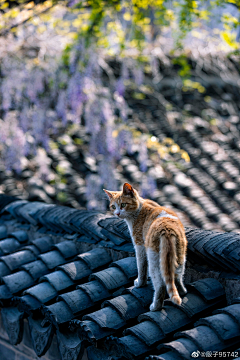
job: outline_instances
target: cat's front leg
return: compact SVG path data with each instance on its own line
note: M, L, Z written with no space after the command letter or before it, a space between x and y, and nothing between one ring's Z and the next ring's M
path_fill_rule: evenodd
M134 285L137 287L141 287L146 285L147 283L147 270L148 266L147 261L147 257L146 250L144 245L135 245L135 249L137 262L138 274L138 278L134 281Z

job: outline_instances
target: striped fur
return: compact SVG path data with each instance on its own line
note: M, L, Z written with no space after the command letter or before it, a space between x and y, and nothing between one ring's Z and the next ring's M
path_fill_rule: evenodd
M161 206L152 200L141 198L136 190L129 184L125 182L122 191L113 191L104 190L108 196L112 213L127 222L136 254L138 270L138 277L135 281L135 286L140 287L146 285L147 281L147 268L149 268L149 272L154 288L154 295L153 302L150 307L150 310L155 311L161 309L165 295L165 289L171 300L176 304L181 305L181 296L185 294L186 290L183 284L183 278L185 267L187 243L184 228L174 211Z

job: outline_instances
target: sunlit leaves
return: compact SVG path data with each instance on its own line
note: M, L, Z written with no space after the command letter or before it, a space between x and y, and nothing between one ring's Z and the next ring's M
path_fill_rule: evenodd
M182 54L182 55L174 57L173 59L173 63L179 66L179 75L182 77L188 77L190 74L190 64L189 66L188 61L186 55Z
M200 93L204 93L206 91L204 87L198 82L192 81L190 79L186 79L184 80L183 81L183 86L182 88L184 92L191 91L189 92L196 90Z
M240 43L236 42L236 35L231 33L232 32L226 31L222 31L221 34L222 39L232 48L236 50L239 49L239 44Z
M77 41L78 38L85 37L89 46L93 42L97 43L100 48L105 48L108 55L116 55L125 56L126 51L133 48L135 52L139 56L150 42L154 41L159 29L166 27L171 27L175 41L175 48L182 48L182 42L187 33L202 22L208 22L210 18L212 10L217 6L224 6L227 2L239 6L240 1L234 0L231 1L215 0L209 2L192 0L173 1L163 0L126 0L120 2L116 0L87 0L85 1L80 1L72 7L71 11L75 16L71 22L61 19L55 19L52 13L40 15L41 19L44 23L40 27L38 31L40 34L45 32L49 26L55 27L57 34L68 36L70 41ZM21 0L18 7L9 8L10 4L7 0L1 0L0 3L3 13L0 18L0 27L3 28L9 26L9 32L13 25L14 18L17 26L19 17L21 14L21 22L30 19L36 26L35 18L38 12L42 12L46 8L57 4L57 0L47 1L37 5L32 1L28 2ZM232 29L238 27L238 21L235 17L225 14L222 19L226 31L231 32ZM236 48L232 35L223 33L221 37L225 41L232 47ZM61 4L67 5L67 1ZM185 73L186 69L182 71Z
M15 31L14 28L18 27L20 23L21 25L28 21L35 21L35 16L40 15L45 15L45 21L51 21L51 14L43 14L51 9L53 5L53 1L48 0L36 5L34 2L24 2L26 1L19 2L19 7L12 6L11 2L1 1L0 6L1 11L0 16L0 27L4 31L0 31L0 35L6 35L8 32ZM40 29L39 32L43 32L43 29Z
M235 17L230 14L223 14L222 19L221 19L223 23L225 29L228 30L232 30L233 28L237 28L237 25L238 27L240 23L239 22L238 18Z

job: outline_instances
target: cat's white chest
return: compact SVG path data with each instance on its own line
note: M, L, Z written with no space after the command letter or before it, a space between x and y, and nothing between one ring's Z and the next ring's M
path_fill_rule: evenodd
M128 226L131 238L134 243L133 234L133 224L131 220L125 219L124 219L126 222Z

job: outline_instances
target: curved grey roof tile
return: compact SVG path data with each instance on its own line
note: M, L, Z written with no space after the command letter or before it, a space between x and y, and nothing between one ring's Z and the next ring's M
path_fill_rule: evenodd
M23 250L10 254L11 255L2 256L0 260L6 264L8 268L12 271L17 269L18 268L22 265L30 262L36 260L36 258L32 252L28 250Z
M233 301L233 304L226 307L222 309L215 310L213 313L214 314L226 314L230 316L238 325L240 328L240 304L238 303L234 303Z
M224 350L224 344L217 335L216 332L207 326L203 325L200 325L192 329L183 331L180 333L176 333L174 337L177 338L186 338L190 340L194 343L196 347L195 352L198 348L201 351L212 351L217 349L221 351L223 348Z
M76 213L77 214L78 210L66 207L67 206L55 206L55 208L53 208L45 214L43 216L44 223L49 227L53 229L53 230L62 231L66 231L72 233L74 230L72 226L69 226L69 223L64 220L67 219L74 217Z
M193 289L199 293L204 299L206 302L210 302L213 300L217 301L216 300L218 297L221 298L225 296L225 292L223 286L216 279L212 278L207 278L209 279L205 279L199 280L188 285L188 289Z
M0 240L7 238L7 227L4 225L0 225Z
M84 261L79 261L76 261L65 264L58 267L56 268L63 270L72 280L73 281L77 281L84 278L88 277L92 272L92 270L88 267Z
M40 216L39 218L41 219L41 223L49 228L58 232L63 230L60 223L61 214L65 214L65 210L67 213L69 210L69 208L61 206L52 206L51 208L46 211L43 211Z
M145 320L146 321L127 329L123 332L124 336L132 335L134 336L145 344L150 347L154 345L165 338L165 334L162 331L154 322Z
M66 208L65 206L64 212L63 210L54 220L54 223L58 225L62 228L63 231L66 231L70 233L74 232L74 231L73 227L69 224L69 220L76 214L78 210L70 208Z
M222 241L216 245L213 249L214 253L218 255L219 255L220 260L222 257L226 260L227 258L225 250L229 248L234 243L239 241L239 239L233 232L232 234L228 234L227 239L224 240L226 241Z
M100 247L98 247L88 252L81 254L78 255L78 257L82 260L88 265L91 270L97 269L97 268L110 263L111 262L111 258L108 252L104 248Z
M109 300L104 301L102 305L103 309L103 311L105 307L109 306L118 312L121 316L126 322L130 320L131 319L138 317L139 315L145 311L141 304L133 295L129 294L124 294Z
M112 267L116 267L122 270L127 277L129 279L136 278L138 274L137 267L136 258L134 257L127 257L122 259L117 261L118 262L114 262L109 266Z
M96 280L94 280L87 283L80 285L77 286L77 289L81 289L82 290L88 295L92 302L96 303L111 296L106 287L102 285L102 283Z
M7 238L5 239L0 241L0 256L5 255L6 255L13 252L17 250L21 247L21 244L16 239L12 238Z
M41 253L49 252L48 251L52 249L53 243L52 238L49 236L45 236L32 240L32 244L36 246Z
M120 316L118 312L116 312L113 308L109 307L106 307L102 309L90 314L85 315L82 320L91 320L98 324L100 328L117 330L121 328L126 325L126 323L124 319Z
M140 288L133 286L124 290L123 293L130 293L134 296L136 297L143 307L146 307L150 305L152 301L153 295L153 288L151 283L148 283L148 285L144 287Z
M74 316L71 310L65 301L59 301L49 306L42 306L41 310L44 316L44 323L46 323L46 320L53 323L57 329L59 325L70 321Z
M73 257L77 255L78 253L78 251L74 242L67 240L62 242L61 242L55 245L54 244L54 248L57 248L58 250L65 259L68 259Z
M17 197L9 196L8 196L4 194L0 194L0 213L1 213L6 210L7 205L8 205L13 202L21 201L22 200L15 198Z
M64 301L68 306L71 310L73 314L78 314L85 310L89 307L93 305L92 301L88 294L86 292L81 289L78 289L73 291L59 295L58 298L59 301Z
M59 220L59 224L61 227L63 229L68 232L73 233L71 232L76 232L76 230L71 222L75 217L78 213L78 210L69 208L67 212L62 213L62 215L60 219Z
M121 245L125 243L126 242L126 238L123 238L105 229L102 229L100 230L103 235L104 235L106 239L108 239L113 243L118 246L119 245ZM102 222L100 221L98 224L99 224Z
M91 320L86 320L82 321L78 320L72 320L70 325L70 329L71 328L77 329L79 336L82 340L85 340L95 345L98 341L103 339L112 334L112 329L104 328L100 327L97 323Z
M138 320L141 322L146 321L150 321L154 323L161 329L162 333L166 336L172 333L178 329L183 327L191 323L191 318L180 308L182 307L175 308L174 306L168 305L164 305L164 307L161 311L151 312L147 312L139 316Z
M34 219L36 224L38 224L47 225L43 222L42 218L42 214L43 215L52 208L56 206L52 204L48 204L42 203L42 206L38 206L34 208L34 207L30 210L29 215Z
M26 231L22 230L17 230L19 231L15 231L9 234L9 236L14 238L18 240L20 244L21 243L24 243L28 241L28 235Z
M18 216L15 212L15 208L16 210L17 208L23 206L21 205L29 203L25 200L19 200L21 199L17 200L15 197L14 201L12 201L7 205L3 207L1 211L6 211L11 214L14 218L18 218ZM3 196L2 195L1 200L3 199Z
M27 245L21 248L23 250L28 250L32 252L36 257L40 254L40 252L36 246L32 244L28 245Z
M19 310L29 315L31 315L32 311L33 311L40 308L42 304L40 301L30 295L26 295L22 296L16 296L12 298L12 305L16 306Z
M34 281L32 277L25 271L20 271L3 277L2 279L5 284L13 295L21 291L22 290L34 285Z
M181 356L179 357L187 360L191 360L192 359L191 354L198 351L198 348L196 344L189 339L187 338L182 338L168 343L164 345L164 349L167 349L172 350L172 353L177 356Z
M61 292L61 291L73 286L74 284L70 277L64 272L60 270L57 270L40 278L40 283L44 281L48 281L55 289L57 292Z
M3 262L0 261L0 278L1 278L6 275L9 275L11 272L10 268Z
M235 233L230 234L226 233L221 233L213 231L204 231L200 230L186 229L186 233L188 241L188 247L192 252L197 254L206 260L207 263L215 265L226 270L226 266L230 270L235 272L239 271L240 267L239 262L240 259L238 254L240 251L240 235Z
M124 220L120 220L116 218L112 217L106 217L106 218L99 221L99 225L105 229L109 232L111 232L117 236L123 237L124 239L127 238L130 242L131 240L131 238L129 232L128 227L125 221Z
M47 282L43 282L41 283L36 285L24 291L23 295L30 295L37 299L39 301L44 304L55 298L57 295L57 291Z
M23 219L31 224L36 225L37 225L37 221L31 216L32 213L32 215L40 209L46 206L45 205L45 204L41 202L28 202L18 208L18 213Z
M195 326L204 325L205 325L212 329L218 336L222 341L226 341L237 336L240 332L240 328L238 324L228 315L223 313L219 313L217 317L215 315L201 319L195 323Z
M66 262L64 258L60 253L58 250L52 250L52 251L41 254L37 257L41 260L42 260L49 270L51 270L58 266L63 264Z
M97 280L103 284L109 291L114 290L121 287L121 286L125 285L130 282L129 281L125 274L119 269L115 267L112 267L90 275L90 280Z
M107 248L113 249L119 251L124 251L128 253L134 253L134 249L133 244L128 242L121 245L115 245L115 243L106 239L108 240L102 240L99 242L98 243L99 245L104 247Z
M78 235L77 239L76 237L76 242L80 243L95 244L98 242L94 239L93 239L89 236L82 235ZM100 245L101 245L101 242L97 243Z
M210 307L209 306L201 297L196 294L188 292L184 297L182 300L181 308L187 315L187 316L191 318L197 316L195 315L200 313L200 314ZM169 300L166 300L165 303L167 304L171 304ZM179 306L174 304L175 308Z
M240 241L240 236L232 234L231 233L229 237L227 233L222 233L224 234L219 234L210 241L212 242L209 241L203 245L203 248L209 258L218 263L218 265L222 266L221 252L220 254L218 254L217 250L220 245L220 244L225 243L225 246L228 246L229 242L234 238L239 240L237 241ZM215 255L217 254L220 256L219 257Z
M0 285L0 303L2 303L3 305L5 299L6 300L7 300L12 298L12 294L9 290L5 284L4 285Z
M81 226L84 221L85 220L91 217L95 214L97 215L100 213L96 211L79 210L74 214L72 214L72 215L68 221L73 230L74 231L87 235L89 235L88 231L86 234L86 230L82 230L81 227Z
M40 277L41 277L47 274L49 271L45 264L40 260L35 260L35 261L22 265L22 267L21 268L27 271L35 281Z
M78 221L78 226L80 226L81 231L83 231L86 235L90 234L91 236L97 240L103 239L104 241L106 238L106 237L102 232L100 227L98 224L98 222L102 219L104 219L108 216L101 214L94 214L96 215L89 216L80 223Z

